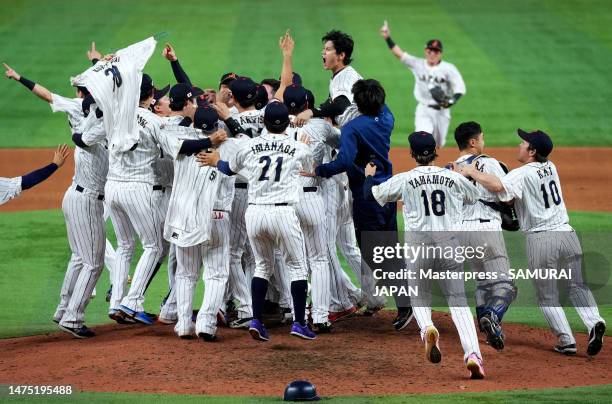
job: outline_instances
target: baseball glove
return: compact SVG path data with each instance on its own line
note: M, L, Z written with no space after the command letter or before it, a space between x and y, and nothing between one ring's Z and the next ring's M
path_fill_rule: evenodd
M439 86L436 86L430 89L430 93L432 97L440 107L446 107L449 103L450 99L446 94L443 89Z

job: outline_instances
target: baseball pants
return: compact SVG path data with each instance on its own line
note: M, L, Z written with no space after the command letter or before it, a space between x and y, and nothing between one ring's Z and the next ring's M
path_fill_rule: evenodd
M200 268L204 266L204 295L202 305L198 313L195 328L196 334L201 332L215 334L217 330L217 314L222 305L229 274L229 232L230 222L227 212L213 211L212 216L210 239L204 243L188 247L177 247L177 267L175 281L178 320L174 330L179 336L192 334L194 330L192 318L194 292L200 273Z
M433 326L431 305L432 301L432 279L420 275L420 269L427 270L431 268L436 272L443 272L447 271L458 274L463 273L463 264L452 259L448 260L441 257L428 257L418 256L413 264L410 259L405 261L406 269L416 271L415 279L407 280L408 287L417 288L417 296L412 296L411 299L414 316L419 326L422 340L425 335L427 327ZM437 280L441 290L447 301L453 322L458 332L464 353L464 361L471 353L475 353L482 359L473 318L465 296L463 278L449 279L441 279ZM406 234L405 241L408 246L431 246L450 247L454 248L459 246L457 238L452 239L449 234L444 234L440 238L440 233L430 232L412 232Z
M110 309L118 309L119 304L137 312L144 312L144 293L149 283L159 268L159 263L163 254L162 233L162 190L153 190L152 184L133 182L124 182L108 181L106 185L106 196L110 210L111 218L117 238L116 263L113 273L113 286ZM130 267L136 244L135 235L140 239L143 249L143 253L136 267L129 292L125 296L124 292Z
M105 224L103 216L104 210L103 201L99 199L99 193L85 189L80 192L76 190L76 184L72 184L65 194L62 205L67 228L68 238L72 254L62 289L61 301L53 317L60 320L59 324L71 328L79 328L83 325L85 308L89 302L95 286L102 272L104 264L105 236Z
M424 131L432 134L436 142L437 147L442 148L445 144L451 117L449 109L443 109L437 110L419 103L416 108L415 115L415 131Z
M571 279L565 280L569 298L587 329L591 330L596 323L605 321L600 315L593 295L583 279L582 272L582 249L575 231L544 231L526 234L527 256L530 269L550 268L559 269L563 268L569 270L571 274ZM548 278L544 279L534 279L539 305L552 331L558 339L559 345L575 344L575 340L564 311L559 302L559 291L556 279Z

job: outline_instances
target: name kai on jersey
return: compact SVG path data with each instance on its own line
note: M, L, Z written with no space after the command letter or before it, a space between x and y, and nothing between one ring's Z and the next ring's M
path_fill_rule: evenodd
M271 141L273 142L265 142L267 143L252 145L251 149L254 155L263 152L269 152L273 151L280 152L287 154L291 156L294 156L296 152L296 147L292 145L281 142Z
M413 179L407 182L415 189L419 186L432 184L437 185L443 185L447 187L452 188L454 184L454 180L447 177L442 176L435 174L428 175L422 175Z

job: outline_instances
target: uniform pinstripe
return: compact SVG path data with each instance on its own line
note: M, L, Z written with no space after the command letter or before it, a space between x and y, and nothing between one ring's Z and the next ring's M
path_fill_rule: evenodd
M53 94L50 106L54 112L65 112L73 133L78 132L83 134L82 140L89 146L85 148L77 147L74 154L75 162L75 170L72 183L64 195L62 208L66 224L68 239L72 253L68 266L60 294L60 301L53 318L62 326L79 329L84 323L84 313L104 266L106 239L105 234L104 205L102 199L108 168L108 153L106 149L106 134L99 119L92 113L86 119L81 110L82 100L66 98Z
M459 234L464 246L471 246L475 248L479 246L486 246L485 256L480 259L476 257L468 261L473 272L493 273L497 274L497 279L480 279L476 280L477 289L475 293L476 299L476 308L502 309L495 312L501 321L501 316L515 296L514 283L509 275L509 269L510 265L507 254L501 226L501 214L480 201L494 202L498 201L497 195L487 190L479 183L473 183L479 192L479 203L464 205L463 219L462 226L464 231ZM499 178L505 177L505 173L496 159L483 156L475 158L468 154L457 159L456 164L460 166L467 164L471 160L475 161L478 171L494 175Z
M118 309L119 304L138 312L143 311L144 293L149 282L155 272L163 253L162 236L162 224L163 217L162 204L163 190L153 190L154 186L159 185L160 175L155 169L155 163L161 153L159 145L162 141L161 120L151 112L142 108L138 108L139 141L136 149L123 152L113 151L109 152L109 172L105 192L117 238L116 263L113 275L113 288L110 309ZM136 267L130 290L124 298L124 291L136 242L135 233L143 245L143 253Z
M372 194L381 206L389 202L402 200L404 204L403 208L405 231L405 243L410 246L448 246L454 248L460 246L455 232L460 230L464 204L474 204L478 198L476 188L464 177L454 172L434 166L420 166L407 172L396 175L379 185L372 187ZM464 353L464 359L474 352L482 359L473 319L465 297L463 278L451 279L440 279L438 283L447 300L453 321L458 331ZM411 304L423 338L428 327L433 325L431 314L431 279L419 276L408 280L409 286L418 288L418 296L411 296ZM437 271L463 272L463 264L453 259L448 260L441 257L425 258L419 255L413 264L407 258L405 267L418 273L421 268L432 268Z
M340 96L345 96L352 104L353 100L352 87L359 80L363 78L352 66L346 66L334 75L330 81L329 88L329 99L332 101ZM355 113L354 108L347 108L344 112L335 118L338 123L342 126L350 120L349 117L354 117Z
M513 170L501 180L505 191L499 195L502 201L514 200L514 204L522 231L526 234L527 257L530 269L552 268L569 270L572 278L566 281L569 298L589 331L598 322L605 322L600 315L592 293L582 279L582 250L577 236L570 224L563 198L560 181L556 167L551 161L542 163L532 162ZM574 344L575 340L563 309L559 303L559 292L556 279L534 279L539 305L552 331L557 338L560 345Z
M18 196L21 192L21 177L9 178L0 177L0 205L1 205Z

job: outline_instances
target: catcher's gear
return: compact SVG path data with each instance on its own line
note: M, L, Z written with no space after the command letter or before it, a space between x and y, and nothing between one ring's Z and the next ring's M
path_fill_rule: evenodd
M479 198L479 202L480 202L495 210L499 212L502 221L501 225L502 229L509 231L518 231L520 227L516 213L513 206L503 203L485 201ZM470 164L475 160L484 157L490 157L486 154L482 154L478 156L473 156L465 161ZM509 170L508 166L504 162L498 161L503 171L507 174Z

